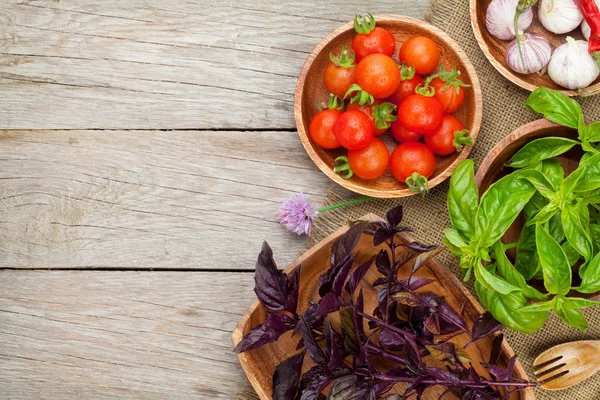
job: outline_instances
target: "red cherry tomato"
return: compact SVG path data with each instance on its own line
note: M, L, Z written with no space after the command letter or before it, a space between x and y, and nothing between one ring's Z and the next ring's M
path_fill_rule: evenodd
M401 48L399 54L399 58L401 62L406 62L407 65L414 67L417 73L421 75L427 75L434 71L438 65L440 58L440 49L434 41L426 37L420 36L415 36L406 41Z
M348 158L350 166L355 175L363 179L370 180L378 178L386 171L389 164L389 152L384 142L377 138L374 138L368 146L358 150L348 150Z
M352 103L347 106L347 110L358 110L363 112L366 114L373 120L373 107L382 104L381 100L375 100L373 104L369 105L360 105L358 102ZM375 126L375 135L377 136L382 134L386 132L388 130L386 129L379 129Z
M424 134L433 132L441 122L443 114L443 110L441 104L433 97L427 97L419 94L415 94L407 97L403 100L398 108L398 119L406 129L415 133Z
M435 154L442 155L448 155L460 150L462 150L462 144L472 144L472 138L463 136L468 132L463 132L464 126L459 119L450 114L444 114L440 125L436 129L436 130L424 136L425 143ZM455 132L460 132L456 136Z
M356 68L346 68L337 66L331 62L326 68L324 74L324 83L327 91L336 95L342 99L352 84L356 83Z
M356 68L356 77L358 85L364 90L370 93L374 97L378 99L383 99L392 95L396 90L400 83L400 71L393 59L388 56L381 54L370 54L360 61Z
M333 133L333 127L342 113L342 112L338 110L329 109L317 113L312 119L309 125L309 135L312 141L316 143L320 147L326 149L334 149L340 147L340 144Z
M391 102L398 107L402 100L412 94L415 94L415 90L419 84L424 85L424 80L420 76L416 75L411 79L401 80L400 84L397 89L387 100L387 101Z
M391 57L394 53L395 47L395 37L387 30L380 27L375 27L372 31L366 34L359 34L355 35L352 41L352 48L356 56L356 60L359 61L368 55L373 54L384 54Z
M365 147L371 142L374 137L375 127L371 118L361 111L355 110L351 110L343 113L338 119L333 128L333 132L339 143L344 147L350 150L357 150Z
M428 183L426 179L431 176L435 169L435 157L432 151L424 144L417 142L400 144L393 152L390 159L390 165L391 171L395 178L402 182L406 183L413 192L423 192L427 190Z
M421 139L422 135L414 132L410 131L403 127L399 120L392 123L390 128L393 136L396 140L402 143L413 142L417 142Z
M451 86L444 90L447 83L438 78L436 78L431 81L431 85L435 90L435 98L439 101L443 108L445 112L452 113L459 109L462 104L463 104L465 96L465 92L463 86ZM457 91L457 87L458 89L458 94Z

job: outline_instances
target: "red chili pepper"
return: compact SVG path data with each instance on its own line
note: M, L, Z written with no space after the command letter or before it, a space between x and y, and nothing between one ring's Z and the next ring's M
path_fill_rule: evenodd
M600 51L600 11L597 5L594 0L574 0L589 25L591 29L591 35L589 41L589 46L588 50L590 54Z

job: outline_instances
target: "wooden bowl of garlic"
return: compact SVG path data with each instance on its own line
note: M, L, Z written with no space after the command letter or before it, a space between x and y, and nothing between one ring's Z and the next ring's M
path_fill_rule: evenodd
M574 0L541 0L521 14L518 19L519 40L523 58L520 57L519 48L515 36L514 20L518 4L536 2L531 0L470 0L470 12L472 25L476 39L484 54L494 67L506 78L517 85L529 91L541 86L560 91L569 96L586 95L600 90L600 70L596 61L588 52L589 27ZM599 5L600 0L595 0Z

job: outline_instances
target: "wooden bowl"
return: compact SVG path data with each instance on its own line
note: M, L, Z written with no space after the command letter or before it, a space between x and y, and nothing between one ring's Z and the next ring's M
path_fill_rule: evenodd
M261 400L272 400L272 376L276 365L296 353L297 338L288 333L283 336L276 342L248 352L237 355L245 373ZM466 303L465 319L470 327L476 318L484 311L482 307L456 277L443 265L433 259L418 271L417 275L437 280L423 289L444 296L449 305L458 311ZM285 271L289 274L302 264L298 305L303 312L308 306L310 301L318 301L318 277L329 267L328 263L330 250L335 240L349 229L346 226L320 242L291 264ZM245 334L253 327L263 322L266 316L266 311L257 299L252 305L234 330L232 336L233 346L237 345ZM466 350L472 358L472 365L482 373L479 362L487 362L491 350L492 338L485 338L476 342ZM371 284L380 276L374 266L366 275L361 285L365 298L365 311L370 312L377 306L376 291ZM355 251L360 253L357 265L373 256L381 249L385 248L385 244L374 249L372 236L363 235ZM500 365L505 367L507 361L515 354L505 340L502 345L502 355ZM510 399L531 400L535 398L532 388L514 395ZM423 400L437 400L444 388L426 390ZM527 375L518 360L515 366L515 376L527 380ZM464 346L467 341L466 335L459 335L452 340L457 345ZM379 217L370 213L360 219L371 221L382 221ZM408 276L411 271L400 271L400 275ZM410 237L407 235L400 238L406 242L410 241Z
M496 69L507 79L524 89L532 91L538 87L544 86L554 90L558 90L571 97L579 95L578 91L568 90L557 84L552 81L547 73L540 77L537 73L529 74L522 74L515 72L508 67L505 60L506 49L510 42L501 40L491 35L486 28L486 12L488 7L492 0L470 0L470 17L475 36L481 49L487 58ZM533 6L534 18L532 25L526 32L537 33L542 35L548 39L552 48L554 49L562 44L566 43L566 37L571 36L578 40L585 40L579 27L570 33L559 35L550 32L543 27L537 16L538 5ZM600 77L582 92L586 94L594 92L600 89Z
M383 176L375 180L364 180L355 176L347 180L332 171L335 158L346 153L345 149L328 150L322 149L311 141L308 134L308 127L311 119L318 112L316 102L327 102L328 94L323 82L323 73L330 61L329 52L339 53L343 45L350 45L354 34L353 23L349 22L330 33L316 47L306 60L298 79L295 95L294 111L297 128L301 141L309 155L318 167L332 180L344 187L358 193L375 197L388 198L409 196L413 194L404 183L397 181L388 170ZM475 142L480 129L482 114L482 98L480 86L476 73L467 56L453 39L437 28L420 20L402 16L382 15L376 17L377 25L388 29L396 39L396 50L393 58L398 62L398 53L402 43L412 36L419 35L429 37L437 43L441 50L440 64L449 69L455 66L461 71L461 79L472 86L465 91L465 103L454 115L462 121ZM436 168L429 180L429 187L432 188L450 176L457 164L468 156L472 147L466 146L461 152L445 157L436 157ZM390 134L380 136L392 151L396 143Z

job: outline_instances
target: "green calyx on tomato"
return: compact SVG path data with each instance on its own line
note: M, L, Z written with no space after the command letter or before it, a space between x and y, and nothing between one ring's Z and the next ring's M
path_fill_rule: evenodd
M445 82L445 86L440 90L444 92L451 87L453 87L458 95L460 91L460 87L470 87L470 85L463 82L458 78L461 73L457 68L454 68L450 71L446 71L443 65L442 65L439 72L428 77L425 81L424 85L417 88L417 93L429 96L435 95L435 89L431 85L432 81L438 77L442 82Z
M413 193L420 193L424 197L427 192L429 188L428 183L428 179L415 171L411 176L407 178L405 182L409 188Z
M357 84L353 84L348 90L343 98L345 99L352 95L352 93L357 93L350 98L350 102L353 103L359 102L359 105L370 105L374 103L374 97L368 92L361 88L361 86Z
M344 100L339 98L339 97L331 93L330 92L327 106L325 107L317 101L316 105L319 111L323 111L325 109L336 110L340 110L340 111L344 109Z
M475 275L475 288L482 303L496 319L512 329L528 333L539 331L552 310L565 324L586 331L588 324L580 309L600 304L578 297L568 297L572 291L587 294L600 292L600 153L596 149L600 140L600 124L585 125L579 104L562 93L545 88L534 90L525 104L533 110L544 114L547 119L579 131L579 140L556 137L545 137L528 142L512 157L507 166L516 170L492 184L480 198L474 177L473 160L465 160L458 165L451 178L447 206L453 228L444 229L446 245L458 259L467 276ZM569 151L578 144L586 152L581 158L578 167L567 176L557 157ZM501 241L519 215L525 215L518 242L507 245ZM532 279L542 279L547 293L541 293L527 283ZM516 256L511 260L505 250L516 247ZM575 273L582 280L579 286L573 287Z
M367 34L374 30L376 26L376 22L374 17L368 12L366 17L360 15L356 15L354 21L354 27L355 31L359 34Z
M355 55L352 49L348 50L346 45L344 45L341 52L339 57L336 57L333 52L330 52L330 58L332 62L335 66L344 68L349 69L355 67Z
M350 166L349 162L348 157L344 156L340 156L335 159L335 165L333 169L333 171L339 174L345 179L350 179L354 174Z
M406 80L410 80L414 78L416 73L415 67L411 67L406 64L406 62L403 62L401 66L399 66L401 79L402 81Z
M462 151L463 147L463 146L467 145L468 146L473 146L473 142L472 137L466 135L468 135L470 130L464 129L462 131L458 131L454 132L454 137L453 144L455 147L457 152L458 152Z
M372 108L372 115L375 125L377 129L387 129L390 127L391 123L397 120L397 116L393 114L396 110L396 106L392 103L386 102Z

